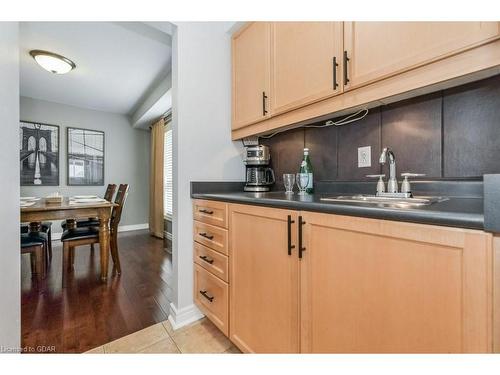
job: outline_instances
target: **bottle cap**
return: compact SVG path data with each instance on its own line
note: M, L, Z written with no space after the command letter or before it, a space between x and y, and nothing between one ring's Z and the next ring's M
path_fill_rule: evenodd
M309 148L304 148L304 152L306 155L309 151Z

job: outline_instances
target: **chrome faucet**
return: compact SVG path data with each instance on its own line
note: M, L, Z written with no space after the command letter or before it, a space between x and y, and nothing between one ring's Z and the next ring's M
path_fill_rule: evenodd
M393 152L387 147L383 149L383 150L380 156L379 163L383 166L387 161L387 157L389 160L389 179L387 185L387 193L398 193L398 184L396 176L396 167L395 156Z

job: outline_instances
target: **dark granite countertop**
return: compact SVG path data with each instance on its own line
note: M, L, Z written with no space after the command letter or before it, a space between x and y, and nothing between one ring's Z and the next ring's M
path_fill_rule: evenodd
M373 218L431 224L477 229L484 229L483 200L480 198L468 198L462 197L449 199L449 200L415 208L395 208L363 203L356 203L321 201L320 198L324 196L332 196L336 194L318 194L302 196L295 194L289 197L283 192L253 193L242 192L228 192L224 193L198 193L192 194L192 198L224 201L233 203L248 204L288 209L319 212Z
M191 196L195 199L204 199L288 209L308 211L401 221L476 229L485 229L483 196L477 192L482 192L482 186L472 186L470 190L471 194L461 194L448 196L448 200L414 208L400 208L362 203L355 203L324 201L320 200L320 197L345 195L346 192L319 186L318 192L312 195L300 196L296 193L289 197L282 191L259 193L242 192L242 184L236 182L217 186L218 183L199 183L193 182L191 188ZM433 195L426 192L414 195ZM353 194L366 192L356 191ZM459 186L463 191L463 183ZM437 187L433 183L432 188ZM447 185L445 189L451 189Z

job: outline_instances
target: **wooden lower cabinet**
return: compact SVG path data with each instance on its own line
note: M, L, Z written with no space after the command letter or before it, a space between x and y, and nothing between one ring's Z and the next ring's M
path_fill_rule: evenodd
M203 200L193 200L194 219L193 224L193 235L194 287L193 294L195 303L204 314L227 336L229 335L229 262L227 254L228 249L227 210L228 203Z
M227 230L219 227L194 220L193 225L193 229L194 241L200 243L221 253L227 255L228 248L227 237Z
M229 208L230 264L230 338L243 352L270 353L299 353L299 265L296 248L288 256L288 215L297 224L297 212L285 210L244 205L230 204ZM294 229L291 233L291 244L297 245L296 231Z
M211 273L224 281L228 282L228 275L229 271L228 262L228 257L225 255L211 249L199 243L195 242L194 245L194 262Z
M227 204L222 202L207 200L195 200L193 203L193 210L194 220L212 225L218 226L223 228L227 228Z
M305 251L300 265L301 279L301 351L311 353L482 353L492 351L493 334L492 319L492 235L479 231L305 212L300 212L306 223L303 231Z
M271 208L251 205L228 204L228 255L220 252L217 246L207 247L195 242L195 303L243 352L260 353L477 353L500 352L500 239L483 231ZM302 258L297 255L300 245L303 249ZM300 237L299 222L304 222Z
M226 336L229 334L228 315L228 284L223 281L197 264L194 264L194 274L195 272L194 283L194 299L197 305L203 312Z

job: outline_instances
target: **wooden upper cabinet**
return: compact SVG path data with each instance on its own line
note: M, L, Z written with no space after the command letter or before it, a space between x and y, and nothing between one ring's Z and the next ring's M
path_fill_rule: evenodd
M306 222L304 230L305 249L301 263L301 351L311 353L431 353L492 352L492 234L470 230L305 212L300 212Z
M297 213L293 211L254 206L229 204L230 245L230 338L243 352L270 353L297 353L299 349L299 264L297 254ZM288 251L288 215L295 223L291 226L290 239L295 248L289 256Z
M270 71L271 59L270 55L271 51L270 43L271 33L271 24L268 22L252 22L232 37L232 87L233 91L232 96L233 100L232 111L233 120L232 125L233 130L262 120L270 116L271 112L269 99L270 93Z
M343 28L342 22L273 22L272 27L272 72L271 76L272 90L271 100L273 111L273 115L306 105L312 102L320 100L342 92L342 78Z
M499 36L499 22L344 22L344 48L349 59L348 64L348 77L349 81L343 90L349 90L422 65L478 45Z

